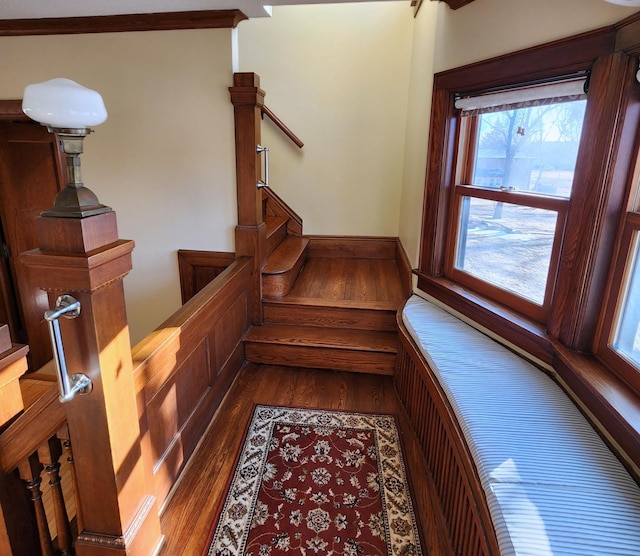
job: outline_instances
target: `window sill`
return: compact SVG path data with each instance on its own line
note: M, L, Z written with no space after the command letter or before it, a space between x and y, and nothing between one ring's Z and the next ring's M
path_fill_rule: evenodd
M594 357L574 352L548 337L543 326L484 299L476 294L445 278L428 276L414 270L418 277L418 288L539 360L552 368L556 377L603 437L626 465L636 480L640 483L640 397L627 385L619 379Z
M634 476L637 482L640 482L640 399L631 388L615 376L601 363L593 357L571 351L557 342L553 342L554 358L553 366L559 379L563 381L575 401L585 412L592 422L596 420L600 425L598 429L618 455L624 454L623 459Z
M551 365L553 360L553 350L544 326L518 313L511 311L500 305L490 301L446 278L428 276L417 271L413 271L418 275L418 287L423 291L439 300L443 303L518 347L545 364Z

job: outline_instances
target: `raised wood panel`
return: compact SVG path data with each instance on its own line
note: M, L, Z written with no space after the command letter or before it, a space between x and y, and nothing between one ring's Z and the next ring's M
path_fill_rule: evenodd
M178 261L182 302L184 304L216 277L229 267L235 259L235 254L228 252L196 251L194 250L178 250Z
M215 349L214 351L217 374L221 373L224 369L225 364L233 354L237 347L247 328L248 303L247 294L244 294L237 297L233 303L214 326L213 334Z
M224 395L244 361L242 338L250 323L250 293L253 287L252 262L251 258L240 258L189 301L175 314L133 349L134 369L142 433L154 467L154 490L161 504L180 474Z
M149 416L153 418L153 425L150 430L154 460L157 466L161 464L163 455L192 412L200 403L203 396L211 385L209 375L208 339L204 337L184 359L178 367L171 366L173 371L171 375L167 380L163 380L159 388L151 380L145 387L145 402Z

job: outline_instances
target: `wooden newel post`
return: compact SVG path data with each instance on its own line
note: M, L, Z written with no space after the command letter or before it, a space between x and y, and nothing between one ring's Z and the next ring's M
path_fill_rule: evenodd
M254 257L255 298L254 322L258 324L262 323L261 288L261 269L266 263L267 250L266 229L262 214L262 194L257 184L261 177L261 160L257 148L261 141L261 110L264 104L265 93L260 88L260 77L253 73L234 73L234 86L229 88L232 103L234 108L238 221L235 233L235 249L237 257L244 256Z
M163 542L157 506L153 493L151 460L142 450L132 368L130 341L125 309L123 279L130 270L133 242L118 239L115 212L106 212L81 218L71 217L40 216L37 223L40 248L23 254L22 258L34 284L48 292L52 309L60 295L69 294L80 302L80 314L74 319L59 318L59 322L68 374L83 373L93 382L91 393L77 395L65 405L70 436L73 445L78 494L84 524L75 545L77 555L152 555Z

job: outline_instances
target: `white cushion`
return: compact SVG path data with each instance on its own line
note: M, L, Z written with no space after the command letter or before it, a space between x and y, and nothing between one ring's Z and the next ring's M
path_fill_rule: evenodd
M403 322L436 375L456 414L477 466L503 555L640 555L640 488L569 398L551 378L524 359L439 307L414 294L408 301L403 312Z

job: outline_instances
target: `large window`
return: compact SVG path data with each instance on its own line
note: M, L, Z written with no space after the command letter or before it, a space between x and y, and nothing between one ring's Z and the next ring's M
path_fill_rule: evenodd
M640 13L617 25L438 73L434 76L428 157L417 287L555 370L557 375L605 428L612 439L640 461L640 426L636 417L640 407L640 81L636 77L640 52ZM554 86L580 74L588 75L588 99L560 92L533 98L539 83Z
M450 231L448 235L445 273L456 281L538 320L543 320L548 314L558 262L559 254L574 178L574 173L585 111L584 79L573 80L461 98L455 104L461 110L458 142L455 184L450 193Z
M605 307L602 330L596 348L601 358L625 380L632 385L640 392L640 198L640 152L638 152L635 175L629 195L629 209L625 216L617 257L614 261L614 268L608 301Z

